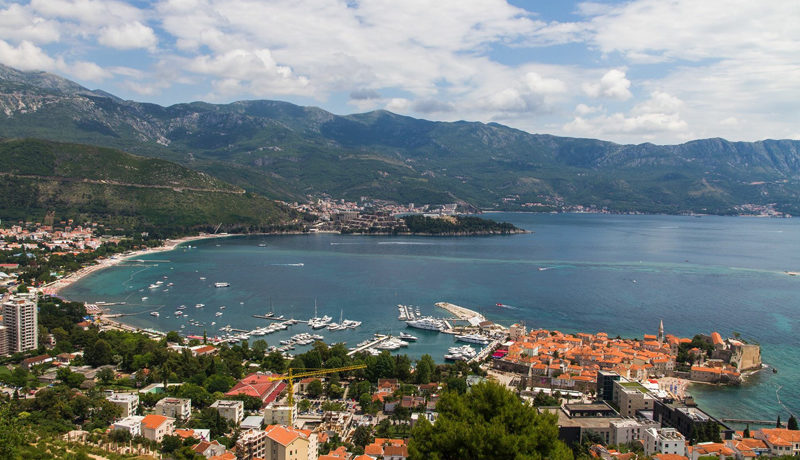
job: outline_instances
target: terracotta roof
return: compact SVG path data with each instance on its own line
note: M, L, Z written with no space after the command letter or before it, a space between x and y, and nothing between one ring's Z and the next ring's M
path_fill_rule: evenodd
M653 455L653 458L659 460L688 460L688 457L680 455L674 454L666 454L661 453Z
M240 380L232 389L225 394L228 396L233 396L243 394L259 398L266 403L272 402L280 393L284 389L286 385L283 381L271 381L268 379L274 375L268 374L253 373Z
M236 460L236 456L231 452L225 452L224 454L210 457L208 460Z
M271 439L275 441L284 446L287 446L297 439L300 435L296 432L285 428L281 426L272 426L272 428L267 430L267 436Z
M712 332L711 336L712 342L714 345L723 344L723 341L720 334L717 332Z
M367 455L376 456L382 456L384 451L382 446L378 444L373 444L366 445L364 449L364 453Z
M168 420L168 418L164 416L153 414L149 414L144 417L141 422L143 426L149 429L156 429Z
M194 430L190 429L175 429L174 431L174 435L185 439L188 438L194 437Z

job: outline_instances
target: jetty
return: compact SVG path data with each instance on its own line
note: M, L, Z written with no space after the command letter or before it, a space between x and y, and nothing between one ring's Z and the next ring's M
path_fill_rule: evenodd
M458 320L467 321L470 325L475 326L479 325L481 322L486 321L486 318L481 314L475 311L447 302L438 302L434 305L443 309L454 315Z
M364 351L377 345L384 341L389 339L392 336L388 335L382 335L368 343L350 351L347 354L347 356L351 356L357 353Z
M725 422L740 424L766 425L774 425L776 424L775 420L755 420L743 419L725 418L720 419Z

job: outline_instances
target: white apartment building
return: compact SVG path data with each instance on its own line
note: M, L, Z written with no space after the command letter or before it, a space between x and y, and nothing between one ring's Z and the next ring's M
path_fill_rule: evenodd
M209 407L216 409L219 413L221 417L233 423L238 425L243 419L244 414L243 401L233 400L217 400Z
M674 454L683 456L687 456L686 441L684 436L674 428L647 428L644 433L644 443L645 455L649 457L656 453L670 454Z
M6 334L8 342L7 349L8 353L22 352L38 348L38 319L37 304L28 296L12 296L9 301L3 303L2 313L3 317L3 324L6 328Z
M156 403L155 410L156 414L180 420L188 420L191 416L191 399L185 398L178 398L168 397L160 400Z
M122 409L122 417L128 417L132 415L135 415L139 404L139 397L138 393L113 393L105 398Z
M122 430L126 431L130 433L132 437L138 436L142 434L141 429L142 424L143 416L132 415L121 419L117 421L112 424L112 430Z

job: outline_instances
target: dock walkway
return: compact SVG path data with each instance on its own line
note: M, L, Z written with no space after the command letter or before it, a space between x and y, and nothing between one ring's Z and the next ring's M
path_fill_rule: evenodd
M384 341L389 339L392 336L388 335L384 335L386 336L381 336L377 338L362 346L348 352L346 356L351 356L355 354L363 351L373 347Z
M502 341L498 339L489 344L484 348L474 357L467 361L468 365L474 362L480 362L492 353L499 347Z

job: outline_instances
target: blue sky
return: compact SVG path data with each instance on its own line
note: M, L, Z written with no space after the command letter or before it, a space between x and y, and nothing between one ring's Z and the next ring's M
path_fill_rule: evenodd
M316 106L341 114L381 109L433 120L470 120L501 123L531 132L604 139L626 143L677 143L696 138L723 137L733 140L800 137L800 9L797 0L772 0L767 3L736 0L641 0L592 2L500 0L274 0L167 0L145 1L97 0L0 0L0 62L24 70L46 70L124 98L167 105L197 100L221 103L244 99L275 99Z

